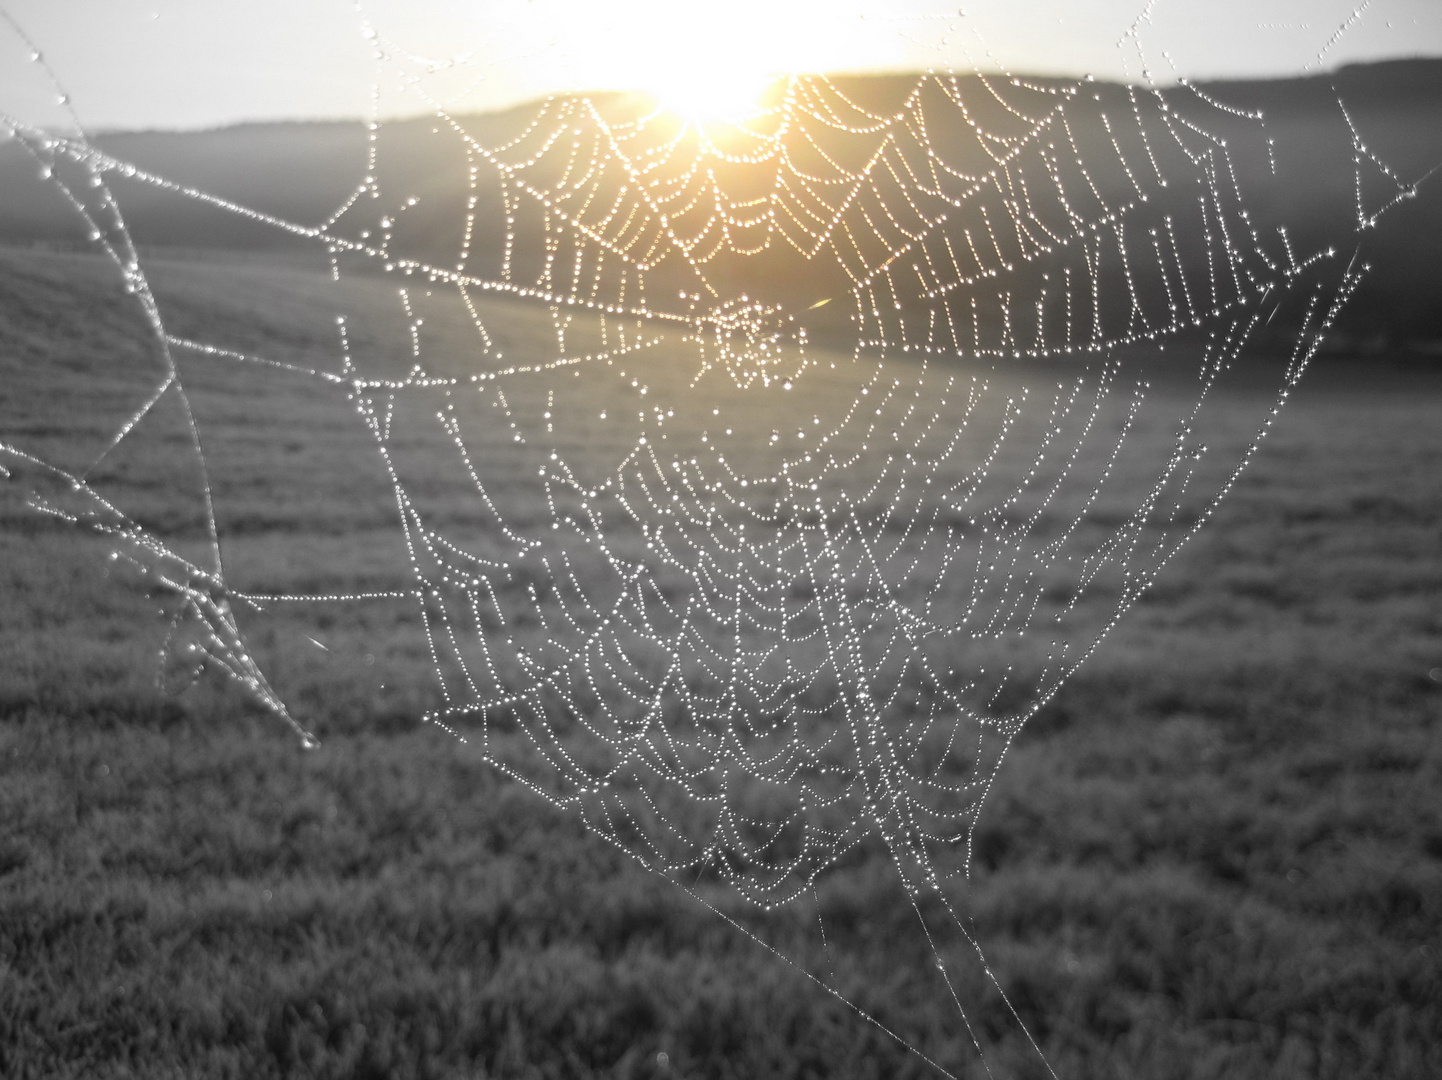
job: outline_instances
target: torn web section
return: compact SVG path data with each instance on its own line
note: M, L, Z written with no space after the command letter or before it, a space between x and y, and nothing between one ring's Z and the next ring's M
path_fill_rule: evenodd
M83 525L110 547L112 563L155 603L170 625L159 675L162 686L188 685L207 648L236 662L232 674L253 678L233 649L233 631L214 585L215 548L208 515L204 469L199 466L186 402L121 213L105 181L106 163L78 138L16 121L0 153L9 207L62 215L71 236L5 252L1 302L8 317L0 325L0 371L6 391L0 399L0 444L7 502L48 518ZM36 525L32 519L17 524L26 531Z
M82 478L171 384L163 337L141 287L137 259L119 210L105 182L104 160L86 146L68 102L38 50L8 18L0 19L0 55L21 77L0 111L0 176L6 196L2 208L7 234L31 246L7 249L3 289L6 392L0 403L6 428L17 448ZM60 219L62 234L25 224ZM84 253L81 258L66 257L66 251Z
M239 215L251 230L263 230L268 222L116 159L79 134L59 135L19 123L1 166L13 171L19 154L34 162L34 192L18 185L17 202L57 203L83 235L79 251L14 252L15 272L8 281L16 373L7 383L7 455L18 464L7 472L28 484L31 508L84 526L111 543L119 573L156 602L167 626L158 679L164 690L182 690L209 664L239 680L263 706L289 719L286 707L267 681L240 628L254 602L236 591L227 573L230 539L253 531L255 512L236 514L231 465L248 460L234 445L237 429L250 429L250 445L271 446L254 439L270 402L244 379L206 383L206 363L221 358L311 376L294 358L257 360L238 351L252 343L234 340L236 326L255 331L257 310L245 311L226 281L209 291L193 272L204 263L184 256L144 258L126 221L132 201L169 198L195 227L185 234L193 244L225 243L227 226ZM234 342L229 349L178 338L171 332L170 319L189 332L195 324ZM265 503L277 494L262 469L249 478L251 504ZM151 268L168 286L163 296L152 287ZM331 325L331 353L339 355ZM262 516L277 516L272 503Z

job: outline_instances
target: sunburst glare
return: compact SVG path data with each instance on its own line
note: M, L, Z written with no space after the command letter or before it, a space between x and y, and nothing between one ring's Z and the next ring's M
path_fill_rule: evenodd
M763 110L767 91L778 76L800 72L863 69L905 65L907 55L893 25L889 34L877 35L858 4L850 0L821 9L812 4L778 4L747 0L725 6L664 3L648 0L602 5L565 0L541 4L498 4L469 0L452 0L450 7L482 31L504 27L505 43L492 42L493 49L513 59L506 65L517 83L580 91L609 90L640 91L684 119L703 124L742 122Z

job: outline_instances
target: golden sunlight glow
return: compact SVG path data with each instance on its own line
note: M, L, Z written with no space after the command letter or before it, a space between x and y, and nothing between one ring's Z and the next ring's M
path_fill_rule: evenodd
M603 43L576 65L576 75L593 83L593 88L635 89L653 96L662 106L693 122L740 122L758 110L760 98L774 73L786 70L773 42L779 26L752 5L671 3L593 4L574 10L576 25L564 35ZM800 26L779 28L791 41L804 37ZM594 34L586 32L593 22L599 22Z
M686 0L442 0L475 24L500 60L496 76L509 69L513 84L577 91L614 90L642 92L685 119L700 123L740 123L762 110L761 99L776 77L797 73L846 70L901 64L904 55L895 25L866 20L864 0L733 0L723 5Z
M660 106L687 120L701 124L724 123L741 123L761 109L761 99L771 81L771 75L763 71L748 71L742 66L679 64L665 66L657 65L654 71L638 73L637 88L653 96Z
M795 74L996 70L1145 81L1147 65L1165 82L1174 71L1192 77L1308 69L1324 51L1332 65L1347 57L1414 54L1416 45L1395 40L1402 33L1435 42L1442 16L1418 23L1356 20L1348 35L1382 34L1395 46L1348 54L1345 41L1326 51L1356 0L1211 0L1207 5L1126 0L907 0L534 0L354 0L384 39L384 47L425 62L424 102L396 86L397 99L383 107L402 115L437 107L458 112L505 107L559 93L641 91L687 119L705 123L748 120L770 78ZM259 67L244 96L227 89L225 97L239 100L293 85ZM1146 39L1169 42L1167 54L1141 55L1142 40L1128 31L1146 11ZM29 3L37 11L59 6L55 0L0 0L0 4ZM1424 6L1424 0L1390 0L1400 5Z

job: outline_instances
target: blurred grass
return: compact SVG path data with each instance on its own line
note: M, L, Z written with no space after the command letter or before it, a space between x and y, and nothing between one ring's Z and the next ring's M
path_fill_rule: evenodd
M0 485L0 1073L8 1077L880 1077L937 1075L921 1060L803 974L414 717L431 704L425 663L407 655L386 605L360 606L328 627L333 651L296 655L282 627L252 643L285 695L326 737L312 753L230 688L206 679L179 698L155 692L156 598L107 578L107 547L9 503ZM1333 362L1301 387L1256 461L1209 525L1010 751L974 836L970 913L997 979L1060 1078L1421 1078L1442 1075L1442 575L1439 571L1442 380L1435 371ZM823 957L813 909L746 916L743 925L819 971L852 1003L960 1075L981 1075L953 1005L920 976L929 954L885 860L865 852L822 881ZM984 979L961 994L995 1076L1046 1075ZM327 562L325 537L302 536L309 553L278 570L304 579ZM249 557L274 569L279 541L262 531Z

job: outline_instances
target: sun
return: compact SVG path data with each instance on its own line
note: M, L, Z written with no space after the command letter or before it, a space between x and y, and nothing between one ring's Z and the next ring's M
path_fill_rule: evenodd
M765 91L777 72L771 70L775 51L767 48L775 27L746 14L712 5L668 4L652 7L631 5L629 17L612 27L620 32L609 37L607 50L594 59L602 68L596 78L606 84L645 92L678 116L697 123L740 123L759 111Z
M759 71L715 70L677 68L673 70L659 69L638 82L637 88L654 98L661 107L688 121L702 125L743 123L765 109L763 101L774 78L770 73Z
M635 91L648 95L664 109L696 124L740 124L766 111L766 97L778 78L802 72L865 67L867 53L852 47L858 20L849 10L856 0L840 0L827 4L781 0L734 0L724 5L655 0L441 0L470 19L478 39L496 52L498 74L491 91L508 82L517 88L514 97L553 92Z

